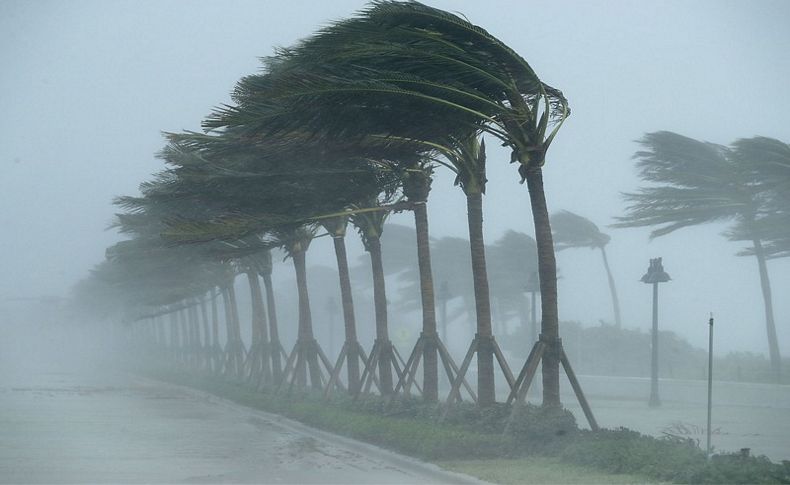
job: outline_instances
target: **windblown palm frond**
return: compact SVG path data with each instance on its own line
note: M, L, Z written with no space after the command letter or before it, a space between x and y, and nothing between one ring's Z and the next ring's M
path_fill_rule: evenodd
M777 183L773 176L760 176L761 170L772 173L782 166L776 162L786 150L780 143L766 139L739 140L732 148L701 142L669 132L658 132L646 135L640 142L646 149L635 154L641 177L645 180L659 185L640 189L637 193L625 194L625 199L631 202L626 215L618 218L617 227L626 227L663 225L651 233L651 237L661 236L683 227L718 221L733 221L734 225L724 234L732 240L749 240L751 248L739 254L753 254L757 260L764 303L771 365L775 378L780 376L781 360L775 328L770 283L766 261L768 257L783 253L776 243L784 239L776 240L766 248L763 243L767 223L772 214L781 214L771 207L771 201L779 200L772 188Z
M665 235L680 228L718 221L731 220L739 214L756 211L754 190L749 181L748 172L732 161L729 148L718 145L701 142L670 132L658 132L645 135L639 142L645 149L635 153L640 176L644 180L658 185L641 188L636 192L623 194L629 204L625 216L617 217L616 227L661 226L651 232L651 238Z
M554 214L551 219L551 223L556 250L561 250L569 248L577 248L584 247L593 249L597 249L603 247L609 243L611 237L601 231L596 224L584 217L569 211L561 211Z
M765 242L764 249L768 258L790 257L790 145L775 139L764 137L755 137L748 139L740 139L733 143L733 156L742 165L750 169L753 177L753 182L761 192L762 207L754 221L748 222L741 219L726 235L732 240L741 240L752 241L755 233ZM753 248L742 251L740 255L753 255Z

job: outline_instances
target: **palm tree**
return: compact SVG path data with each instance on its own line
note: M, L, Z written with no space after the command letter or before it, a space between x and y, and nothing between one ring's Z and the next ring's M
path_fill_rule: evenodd
M285 368L281 385L285 384L293 372L293 376L289 389L295 384L300 388L305 388L307 380L308 370L312 389L323 390L324 378L319 364L324 364L328 378L333 372L332 365L324 354L314 337L313 330L311 309L307 284L306 259L306 253L314 234L315 229L311 226L293 224L279 227L274 232L277 238L281 241L286 252L292 259L296 276L298 300L298 336Z
M456 157L448 152L452 165L458 170L456 182L463 190L467 198L467 212L477 324L477 333L462 365L453 388L460 388L460 378L463 378L473 351L478 354L478 401L481 406L491 406L495 401L494 374L494 354L497 347L493 335L491 320L490 295L487 275L483 229L482 197L485 191L485 168L486 158L484 141L479 141L477 137L470 137L460 147L460 156ZM503 358L500 363L512 389L512 375Z
M330 394L344 362L346 363L347 372L348 390L351 395L357 395L360 389L360 362L365 363L367 358L357 338L356 323L345 242L345 238L348 221L348 216L343 215L321 219L319 222L326 231L332 236L338 270L344 325L345 340L335 365L334 370L325 390L327 397Z
M374 374L378 370L378 384L379 390L384 397L392 394L394 390L392 371L398 364L396 360L395 350L389 337L386 289L382 259L381 238L384 228L384 223L389 213L382 208L382 210L352 213L350 219L359 232L365 249L370 256L373 284L376 338L368 360L361 384L367 388L373 380ZM364 207L373 208L383 203L376 199L369 199L364 203Z
M556 297L556 270L549 220L543 191L542 172L546 151L569 111L562 93L541 82L527 62L488 32L457 16L414 2L384 2L378 2L355 18L330 26L295 48L281 51L277 58L268 60L266 75L246 77L235 91L237 106L218 111L204 125L209 128L235 126L251 132L275 133L309 129L317 138L329 140L354 140L360 133L417 140L447 146L449 140L465 140L480 129L491 134L512 150L511 160L520 164L520 173L529 188L539 251L544 344L551 349L559 349ZM544 361L544 404L559 405L559 352L547 352ZM485 306L481 305L483 337L486 329ZM486 394L493 388L490 382L482 382ZM483 357L482 370L487 373L487 358Z
M781 360L775 327L770 284L766 261L766 254L757 224L766 208L762 187L754 182L754 167L738 156L729 147L699 141L670 132L663 131L647 134L638 142L645 148L635 154L640 175L646 181L655 184L624 196L629 203L625 216L618 217L617 227L659 226L651 232L651 238L662 236L684 227L719 221L736 221L737 239L747 239L752 243L751 252L757 260L764 303L766 326L772 371L776 379L780 377ZM745 155L745 145L741 150L741 156Z
M598 227L589 219L569 211L561 211L554 214L551 219L554 239L558 251L569 248L587 248L600 250L601 255L606 273L612 301L613 311L616 327L621 329L622 323L619 302L614 279L612 275L605 248L612 237L600 231Z
M246 275L250 292L250 297L252 308L252 341L245 364L248 380L256 382L256 387L262 387L272 383L272 378L270 364L271 357L270 355L271 347L268 334L267 316L265 310L264 297L260 282L259 276L264 270L264 266L270 263L270 259L263 255L256 254L236 260L236 265L240 271Z

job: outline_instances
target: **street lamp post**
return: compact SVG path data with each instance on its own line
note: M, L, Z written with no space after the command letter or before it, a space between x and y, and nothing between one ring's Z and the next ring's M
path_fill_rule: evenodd
M711 313L709 321L709 338L708 361L708 388L707 405L708 403L707 412L707 429L706 427L707 438L706 455L710 460L712 447L711 447L712 401L713 357L713 329L714 323L713 314Z
M660 401L658 389L658 284L669 281L671 278L664 270L661 257L650 260L649 267L646 274L642 276L641 281L647 284L652 284L653 288L652 329L651 376L651 392L649 402L649 406L653 407L660 406Z

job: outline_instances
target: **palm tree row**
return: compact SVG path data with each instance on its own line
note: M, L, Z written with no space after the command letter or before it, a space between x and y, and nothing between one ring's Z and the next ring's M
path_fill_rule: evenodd
M495 403L494 356L512 388L513 380L493 335L482 221L482 201L486 188L486 154L482 134L493 137L511 150L511 158L529 191L537 248L542 307L541 340L547 349L543 358L544 405L559 406L559 338L554 250L542 179L546 152L570 110L560 91L542 82L524 59L490 33L460 17L416 2L378 1L352 18L332 24L297 45L264 60L264 72L241 79L233 93L233 104L216 110L203 123L208 133L169 134L169 144L161 155L170 168L142 188L142 198L119 198L119 204L133 213L119 216L119 221L134 215L152 219L159 229L160 247L187 246L224 264L272 247L283 247L294 262L299 298L299 336L282 372L281 381L317 387L338 381L336 374L313 337L309 298L307 291L305 255L317 227L323 226L335 240L346 333L345 357L349 388L358 392L368 374L383 395L397 390L392 373L413 377L422 358L424 398L438 399L438 361L443 361L448 378L456 388L462 384L473 353L477 355L479 405ZM466 196L477 333L462 367L455 367L437 333L426 207L432 172L437 165L451 169ZM387 209L413 210L415 219L423 322L421 340L401 370L388 337L385 284L379 241ZM359 230L371 259L376 309L376 343L359 377L360 352L348 282L343 240L347 217ZM256 326L254 347L261 347L266 335L261 324ZM228 305L233 307L232 283L225 283ZM281 354L269 348L273 370ZM256 302L255 321L262 321L263 312Z

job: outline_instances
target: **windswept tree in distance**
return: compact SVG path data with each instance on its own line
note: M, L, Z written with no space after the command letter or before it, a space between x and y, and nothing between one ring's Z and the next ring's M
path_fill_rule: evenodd
M634 155L640 177L651 185L624 195L629 205L615 227L659 226L651 232L650 238L663 236L681 228L713 222L733 221L738 240L748 240L752 245L750 251L757 259L764 304L765 320L772 373L777 381L780 377L781 359L776 332L769 276L759 223L768 209L765 188L756 180L754 163L746 157L736 155L733 149L720 145L698 141L672 132L663 131L646 134L639 142L643 148Z
M604 268L606 272L612 302L615 324L618 328L622 327L620 307L614 279L609 265L605 247L611 240L610 236L600 231L596 224L584 217L569 211L561 211L554 214L551 218L554 239L558 251L570 248L582 248L599 249L602 257Z
M765 208L753 225L764 243L763 248L768 259L786 257L790 256L790 145L772 138L758 136L747 139L739 139L733 143L733 156L739 163L752 169L755 183L761 190L764 195ZM747 228L739 224L728 235L734 240L750 240ZM741 254L752 254L752 250Z

